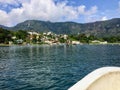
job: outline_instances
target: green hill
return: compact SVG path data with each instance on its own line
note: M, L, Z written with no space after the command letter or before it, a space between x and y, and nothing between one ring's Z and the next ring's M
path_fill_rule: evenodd
M107 36L112 35L112 36L116 35L120 35L120 18L116 18L114 19L113 19L105 21L99 21L91 23L86 23L84 24L72 22L55 22L55 23L47 21L32 20L28 20L18 24L16 26L12 27L3 27L8 29L11 30L26 30L30 31L45 32L49 31L59 34L72 34L81 33L92 34L96 36Z

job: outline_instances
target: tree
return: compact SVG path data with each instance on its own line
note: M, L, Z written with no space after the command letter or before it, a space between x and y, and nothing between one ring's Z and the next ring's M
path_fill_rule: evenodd
M0 43L6 43L6 44L11 40L12 34L10 31L0 28Z
M29 34L25 31L20 30L18 31L17 31L13 34L18 38L16 39L21 39L25 41L28 35Z

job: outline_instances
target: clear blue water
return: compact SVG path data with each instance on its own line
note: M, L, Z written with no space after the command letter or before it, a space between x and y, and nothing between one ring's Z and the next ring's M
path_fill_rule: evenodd
M0 47L0 90L66 90L89 73L94 70L101 67L108 66L120 66L120 45L79 45L75 46L20 46L4 47Z

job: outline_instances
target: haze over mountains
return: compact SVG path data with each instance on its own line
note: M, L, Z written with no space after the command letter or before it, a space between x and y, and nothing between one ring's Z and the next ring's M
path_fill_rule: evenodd
M10 30L25 30L29 31L44 32L50 31L57 34L75 34L79 33L92 34L96 36L111 36L109 35L113 36L120 35L120 18L116 18L114 19L103 21L99 21L90 23L80 24L82 23L68 22L55 22L55 23L47 21L32 20L28 20L18 24L16 26L12 27L8 27L0 25L0 27Z

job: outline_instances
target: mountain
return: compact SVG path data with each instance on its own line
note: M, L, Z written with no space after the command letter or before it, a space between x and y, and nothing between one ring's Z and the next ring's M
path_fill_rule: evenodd
M26 30L31 31L44 32L51 31L58 34L74 34L79 33L92 34L97 36L101 36L116 35L120 35L120 18L116 18L114 19L103 21L99 21L90 23L80 24L82 23L68 22L55 22L55 23L47 21L30 20L25 21L16 25L17 26L11 27L3 27L10 30Z
M0 24L0 28L9 29L7 26L1 25Z
M17 24L15 27L12 27L9 29L14 30L27 30L40 32L44 32L51 31L58 34L63 34L63 33L67 34L78 33L80 30L81 32L81 24L72 22L58 22L54 23L47 21L48 22L43 21L33 20L28 20L22 23Z

